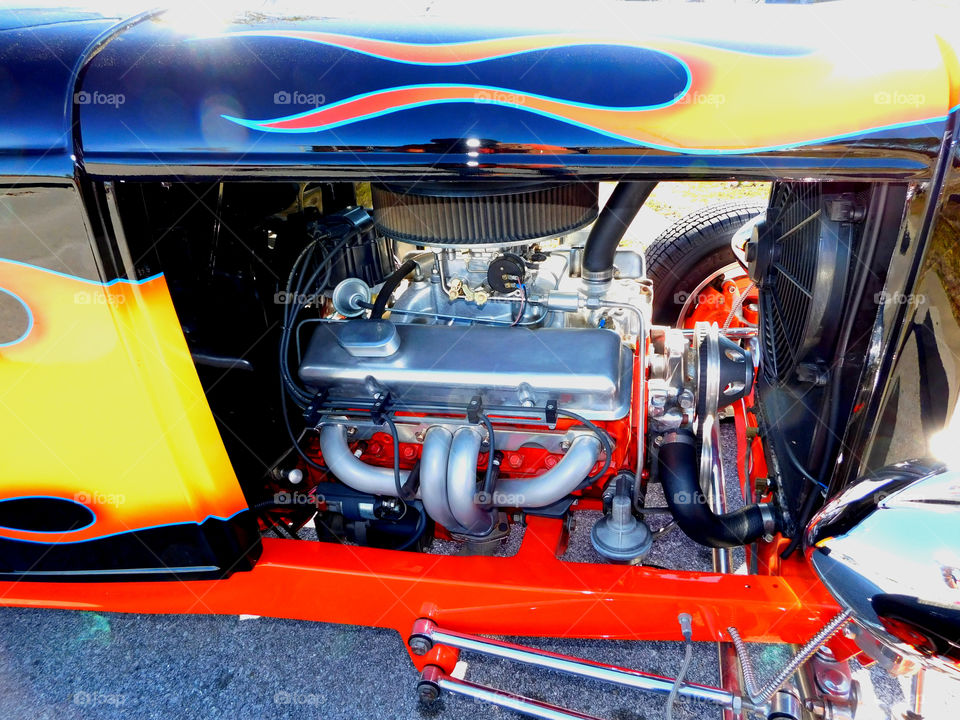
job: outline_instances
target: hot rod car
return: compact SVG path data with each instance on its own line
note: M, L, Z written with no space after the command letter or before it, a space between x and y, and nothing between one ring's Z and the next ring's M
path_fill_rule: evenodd
M422 677L416 691L425 703L454 692L545 719L586 716L454 675L458 655L479 653L666 696L694 698L733 716L848 718L856 707L847 660L878 661L893 671L957 671L960 654L960 153L960 65L954 22L916 24L834 8L762 8L745 14L641 5L465 14L463 8L371 14L359 3L346 10L150 10L129 17L88 9L0 9L0 605L139 612L249 614L376 626L399 630ZM713 687L552 653L486 636L553 636L718 642L722 682ZM659 181L760 180L772 183L766 204L705 208L639 252L620 240ZM652 550L671 526L712 553L712 571L648 562ZM796 644L796 656L761 686L749 660L754 641ZM593 562L565 561L566 542L577 519L589 526ZM735 455L738 493L728 494L718 459L724 447ZM521 537L518 551L502 551L507 537Z

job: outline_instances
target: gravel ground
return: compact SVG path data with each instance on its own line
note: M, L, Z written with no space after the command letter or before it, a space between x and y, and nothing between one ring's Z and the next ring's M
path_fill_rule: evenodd
M49 718L53 720L181 717L241 720L296 718L350 719L364 717L449 720L468 717L478 720L515 717L512 713L451 696L429 711L418 706L414 692L417 676L398 635L393 631L273 619L201 616L158 616L8 608L0 610L0 718ZM639 720L663 717L664 699L466 654L467 678L614 720ZM677 672L683 652L681 643L531 639L537 647L673 676ZM675 531L659 539L648 561L665 566L709 569L710 554ZM903 684L879 671L857 673L867 695L879 692L879 701L869 699L861 718L893 718L889 707L904 703ZM697 643L688 680L711 684L717 682L715 645ZM949 706L958 696L955 687L931 677L927 718L955 718ZM567 559L576 562L596 561L588 536L590 523L586 513L574 533ZM752 647L762 677L769 676L788 654L783 646L765 645ZM716 710L678 701L675 718L719 718ZM662 501L653 490L649 501L652 506Z

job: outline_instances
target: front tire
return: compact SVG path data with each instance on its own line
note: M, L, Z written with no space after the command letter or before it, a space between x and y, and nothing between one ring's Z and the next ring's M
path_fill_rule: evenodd
M654 286L653 318L654 324L675 326L678 322L685 301L706 278L736 261L731 245L732 237L743 225L766 209L765 204L749 201L732 201L708 207L683 217L662 233L646 250L647 273Z

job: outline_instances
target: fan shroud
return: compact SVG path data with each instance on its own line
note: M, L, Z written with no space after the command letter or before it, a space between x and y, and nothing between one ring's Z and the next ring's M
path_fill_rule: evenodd
M854 201L849 194L828 194L820 182L788 182L776 184L772 190L765 221L756 226L748 251L750 276L757 285L760 304L760 334L763 377L772 384L781 385L795 380L801 365L829 364L843 305L843 296L852 258L852 251L858 223L845 221L842 209Z

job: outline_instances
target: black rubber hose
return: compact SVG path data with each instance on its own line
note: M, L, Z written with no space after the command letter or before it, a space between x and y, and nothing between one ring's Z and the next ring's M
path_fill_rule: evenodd
M654 181L620 181L612 193L596 220L585 244L582 265L583 270L593 273L601 273L613 269L616 250L627 229L652 191L658 183Z
M376 320L381 319L386 308L387 303L394 292L406 276L415 270L417 264L413 259L409 259L401 264L399 268L386 278L378 295L369 319Z
M390 432L393 446L393 468L395 489L397 497L406 500L412 499L412 495L408 494L405 490L401 479L399 463L400 449L400 444L399 437L395 422L388 416L384 416L383 419Z
M699 484L698 469L699 465L694 436L687 430L665 436L658 453L658 470L665 497L678 526L688 537L705 546L716 548L738 547L748 544L764 535L764 520L759 506L754 504L722 515L716 515L709 507Z
M486 428L488 432L488 456L487 465L483 487L484 498L488 499L492 498L495 486L497 476L496 454L494 429L492 423L486 415L480 414L479 420Z
M394 548L394 550L401 551L411 550L424 534L427 526L426 512L421 508L417 508L418 516L418 522L412 535L400 545ZM412 508L408 504L407 509Z

